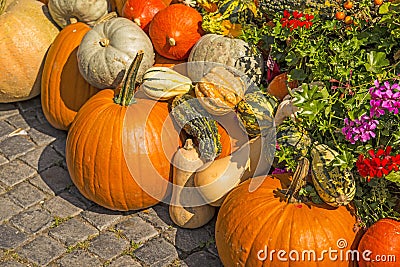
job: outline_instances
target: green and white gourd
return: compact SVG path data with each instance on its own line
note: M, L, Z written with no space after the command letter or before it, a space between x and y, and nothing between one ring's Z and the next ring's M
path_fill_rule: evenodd
M143 78L143 82L141 86L141 90L149 97L158 100L168 100L176 96L181 95L186 93L193 88L192 81L187 77L170 68L166 67L150 67L144 74Z
M318 194L323 201L329 205L335 207L346 205L354 198L356 190L356 186L354 178L350 171L342 171L336 166L331 166L332 161L338 156L337 152L333 150L325 144L319 144L312 149L311 154L312 159L311 164L311 171L313 184Z

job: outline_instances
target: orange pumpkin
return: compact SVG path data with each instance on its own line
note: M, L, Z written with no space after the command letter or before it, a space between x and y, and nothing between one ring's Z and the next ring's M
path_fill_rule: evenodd
M83 104L92 96L99 91L85 81L79 72L76 54L80 43L83 37L90 29L89 25L79 22L67 26L60 32L54 41L49 50L46 58L42 75L41 90L41 100L43 112L46 118L53 127L62 130L68 130L78 111Z
M168 6L162 0L127 0L122 10L122 16L129 19L133 21L142 29L147 33L148 33L149 24L155 15L161 10Z
M110 0L109 3L110 3L110 7L111 11L115 11L120 15L122 15L122 11L125 3L127 0ZM167 6L171 4L171 0L163 0L163 1L166 5Z
M71 127L67 137L66 154L67 165L73 182L79 190L85 197L106 208L124 211L142 209L157 204L165 195L170 177L170 164L169 160L178 147L178 134L172 131L173 126L164 131L164 123L173 124L169 118L168 106L167 102L159 102L137 95L133 98L137 70L143 57L143 53L138 53L129 70L128 75L120 92L115 99L115 90L104 89L91 98L79 111ZM176 136L176 142L171 142Z
M351 247L356 235L353 231L353 227L356 221L355 217L344 207L334 208L327 206L318 206L311 204L293 203L289 204L284 199L284 195L280 191L281 187L286 188L289 182L289 174L254 178L253 179L265 179L255 191L249 192L250 179L244 182L230 192L220 208L216 224L216 244L220 258L224 266L247 266L251 267L264 266L305 266L309 267L316 266L320 267L349 266L349 262L338 258L335 262L327 253L329 249L346 252ZM303 252L314 251L309 254L302 260ZM336 256L340 257L340 252L336 252ZM324 255L322 250L326 250Z
M294 88L298 86L298 85L297 81L293 81L289 82L288 81L287 73L283 73L274 77L274 78L269 84L267 88L267 92L281 100L289 93L288 88Z
M149 34L155 49L160 55L170 59L181 60L188 58L190 52L195 43L197 42L204 33L201 27L202 17L200 13L193 8L182 4L173 4L157 13L150 24L149 30Z
M364 257L360 257L359 267L376 267L374 266L394 267L399 266L400 252L400 222L389 218L384 218L373 224L365 233L362 237L359 244L358 249L361 255L368 250L372 253L366 253Z

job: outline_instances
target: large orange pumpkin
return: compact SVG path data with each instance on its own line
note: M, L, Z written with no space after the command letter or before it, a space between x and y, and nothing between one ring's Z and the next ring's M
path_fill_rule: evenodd
M273 79L269 84L267 88L267 92L281 100L283 100L284 97L289 94L288 88L294 88L298 86L298 85L297 81L293 81L289 82L288 81L287 73L281 73L273 78Z
M76 52L83 37L91 28L84 23L78 22L67 26L60 32L49 49L44 66L42 77L41 97L42 109L46 118L53 127L63 130L68 130L77 112L84 103L92 96L99 91L85 81L79 72Z
M108 89L102 90L86 102L77 115L71 127L67 137L66 154L67 165L73 182L85 197L104 207L114 210L135 210L145 208L157 204L165 195L170 177L170 164L169 160L178 147L178 141L172 143L173 135L178 139L178 135L172 132L170 127L167 132L163 130L163 124L169 121L168 104L144 98L133 97L135 79L138 67L143 54L138 54L132 64L128 76L118 96L114 99L115 91ZM163 148L171 153L167 155Z
M39 1L33 0L26 0L12 1L0 0L0 6L7 6L3 12L0 9L0 44L1 48L0 57L0 103L20 101L29 99L39 95L41 82L40 82L42 71L44 58L50 45L56 37L59 31L57 27L46 17L44 4Z
M149 25L154 16L161 10L168 6L161 0L128 0L125 4L122 11L122 16L129 19L133 21L142 29L148 34Z
M204 33L201 27L202 17L200 13L192 7L181 4L173 4L158 12L154 17L149 26L149 35L156 51L161 55L167 58L177 60L182 60L187 59L192 48Z
M360 257L359 267L374 267L378 266L387 267L395 267L399 266L400 256L400 222L389 218L385 218L378 221L369 228L362 237L359 244L358 249L361 255L364 253L364 257Z
M309 267L316 266L321 267L348 266L349 262L345 260L345 252L349 250L356 236L352 229L357 219L344 207L334 208L327 206L320 206L295 203L288 204L284 199L284 195L280 191L281 187L286 188L289 182L289 175L278 175L274 177L267 176L258 189L249 193L250 179L231 191L221 206L216 223L216 244L220 258L224 266L247 266L251 267L264 266L295 266ZM330 259L327 250L336 250L337 261ZM340 260L340 251L342 251L344 261ZM322 254L324 249L326 254ZM265 177L256 177L260 179Z

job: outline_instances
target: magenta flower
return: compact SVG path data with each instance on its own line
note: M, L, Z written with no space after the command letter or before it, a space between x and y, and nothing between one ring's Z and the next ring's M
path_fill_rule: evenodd
M377 127L379 123L379 122L366 115L362 115L360 119L356 119L352 121L347 118L344 119L345 127L342 128L342 132L345 136L346 140L350 141L353 145L357 141L366 142L372 138L375 138L376 135L374 131Z
M398 83L395 83L392 85L386 80L382 86L377 79L374 83L375 87L371 87L369 90L371 97L370 103L371 107L370 112L370 116L379 118L381 116L385 114L385 111L392 112L395 114L399 114L400 102L400 87Z

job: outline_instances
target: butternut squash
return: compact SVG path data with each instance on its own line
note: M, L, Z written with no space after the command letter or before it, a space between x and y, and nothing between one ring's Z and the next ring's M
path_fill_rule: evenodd
M203 166L203 162L200 158L198 153L194 146L191 139L187 139L185 145L176 152L173 159L173 184L172 195L169 210L170 217L175 224L183 228L189 228L191 229L200 227L204 225L212 219L215 213L215 207L208 205L199 192L194 186L194 175L195 171Z
M269 141L259 136L246 143L230 155L223 158L221 158L203 166L196 174L194 180L196 187L198 187L203 198L211 205L216 206L220 206L228 193L240 183L252 177L267 175L270 168L274 152L274 148Z

